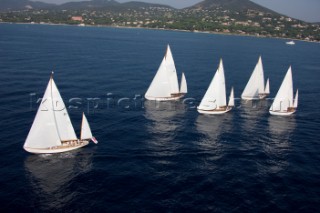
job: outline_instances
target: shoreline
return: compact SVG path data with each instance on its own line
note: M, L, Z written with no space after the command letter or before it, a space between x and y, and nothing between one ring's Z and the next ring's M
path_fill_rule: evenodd
M156 30L169 31L186 32L191 33L212 34L216 35L237 36L249 37L260 38L266 38L288 40L298 41L312 43L320 43L320 41L312 41L294 38L278 37L259 36L247 34L228 33L224 32L204 31L194 31L179 29L171 29L159 28L139 27L127 26L123 26L115 25L117 26L111 25L82 25L78 24L78 25L59 23L60 24L53 23L39 22L41 23L21 22L0 22L0 24L17 24L24 25L22 24L29 25L38 25L59 26L64 26L85 27L101 27L110 28L131 29L139 29Z

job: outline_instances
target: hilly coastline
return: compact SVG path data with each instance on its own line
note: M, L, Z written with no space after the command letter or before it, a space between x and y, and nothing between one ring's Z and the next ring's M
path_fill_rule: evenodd
M221 33L258 36L267 37L277 37L310 41L320 41L320 28L319 24L311 24L279 14L271 10L261 6L248 0L206 0L187 8L181 9L176 9L166 5L145 3L135 1L124 3L120 3L114 0L97 0L65 3L60 5L48 4L41 2L26 0L2 0L0 3L0 22L6 22L60 24L91 25L122 27L138 27L158 29L178 30L182 30L198 32Z
M257 10L263 12L267 12L274 13L273 11L268 9L248 0L205 0L199 3L198 3L191 7L189 7L189 9L193 9L210 10L214 9L218 7L221 7L228 10L240 11L245 10L249 10L247 9L253 10Z

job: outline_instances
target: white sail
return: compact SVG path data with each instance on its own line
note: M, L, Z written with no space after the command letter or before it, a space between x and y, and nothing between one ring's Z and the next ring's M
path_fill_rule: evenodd
M167 48L166 53L158 70L145 95L145 98L149 100L157 100L161 101L168 100L176 100L180 98L185 94L187 90L187 86L184 74L183 76L181 86L182 91L186 91L180 93L179 89L179 85L176 70L175 65L170 47L168 44Z
M265 92L264 83L264 77L263 66L261 56L260 56L258 61L244 90L241 96L242 99L259 99L259 94L263 93Z
M171 50L169 45L167 45L167 50L165 55L166 67L167 72L170 84L171 93L179 93L179 88L177 74L175 65Z
M180 88L180 93L187 93L187 84L186 79L184 73L182 73L181 81Z
M24 147L41 148L46 148L61 145L61 141L59 135L57 127L54 113L54 109L52 93L52 84L53 80L51 76L48 84L35 118L26 140L24 146Z
M64 103L54 81L52 77L51 77L36 116L25 143L25 147L40 148L44 148L61 145L61 141L70 140L76 140L77 138Z
M266 84L264 93L266 94L270 94L270 87L269 83L269 79L268 77Z
M218 68L207 90L198 107L198 109L203 110L213 110L218 108L216 101L218 96L218 87L219 73L219 69Z
M56 85L53 79L52 74L41 103L38 110L32 126L30 130L24 145L24 149L29 152L38 154L42 153L44 154L48 154L64 152L74 150L82 147L88 145L89 142L84 140L78 140L75 133L68 114L67 110ZM88 127L91 135L90 128L85 118L84 125L88 125L85 128L84 134L88 135ZM96 142L97 142L93 136L91 139Z
M234 105L234 91L233 87L232 87L229 99L228 106L229 107L233 107Z
M292 107L297 108L298 106L298 88L295 95L294 104L294 106Z
M150 98L165 97L170 97L171 93L170 84L168 79L166 66L165 57L164 57L153 80L150 85L145 95L146 99Z
M270 111L276 111L283 112L287 112L288 107L293 107L293 92L292 73L291 66L290 66L282 83L273 102L273 103L270 108Z
M219 97L217 101L219 108L224 107L225 107L227 103L226 102L226 92L225 79L223 63L222 59L220 60L219 69L219 87L218 89L219 93Z
M198 108L198 109L203 110L213 110L218 109L223 106L227 106L226 105L225 82L223 64L222 65L222 60L220 60L219 68L217 70L205 94ZM224 94L221 93L225 92L224 93Z
M69 116L67 110L56 85L53 79L53 77L51 81L52 87L53 107L56 124L60 138L61 141L77 140L77 136L76 135Z
M83 112L82 120L81 131L80 138L81 140L86 139L91 139L93 137L92 134L91 129L88 122L86 117L84 113Z

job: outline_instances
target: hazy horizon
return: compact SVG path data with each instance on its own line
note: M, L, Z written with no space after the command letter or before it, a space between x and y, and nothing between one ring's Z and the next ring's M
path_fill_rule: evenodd
M320 0L303 0L305 1L297 0L250 0L256 3L282 14L298 19L309 22L320 22ZM162 4L171 6L179 9L191 6L204 0L133 0L137 1ZM57 4L61 4L67 2L84 1L86 0L36 0L38 1ZM121 3L126 2L133 1L131 0L115 0Z

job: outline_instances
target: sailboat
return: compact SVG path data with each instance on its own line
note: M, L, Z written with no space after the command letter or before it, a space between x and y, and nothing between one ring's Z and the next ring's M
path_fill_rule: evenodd
M181 81L179 90L179 86L176 69L171 50L169 44L167 47L166 53L159 67L157 72L146 93L144 97L148 100L164 101L177 100L183 97L187 92L187 84L186 79L184 73L182 73Z
M269 79L267 79L266 86L264 86L264 74L261 56L260 56L258 61L244 90L241 96L242 99L247 100L257 100L262 99L269 95L270 91L269 83Z
M95 138L92 135L89 124L84 114L83 115L81 131L81 139L77 138L65 105L53 78L53 74L52 72L50 79L38 110L33 123L23 147L26 151L38 154L42 153L44 154L57 153L69 151L88 145L90 139L97 142Z
M197 112L204 114L221 114L225 113L229 111L233 108L234 104L234 91L232 87L231 91L228 104L227 106L226 99L226 89L225 82L224 69L222 60L221 58L219 66L206 92L200 104L197 108Z
M294 100L293 97L293 90L292 71L291 66L290 66L282 83L273 102L273 103L270 108L269 111L271 115L278 115L285 116L293 114L296 110L298 106L298 89L296 92Z
M295 45L295 43L292 39L291 41L287 41L286 44L289 45Z

